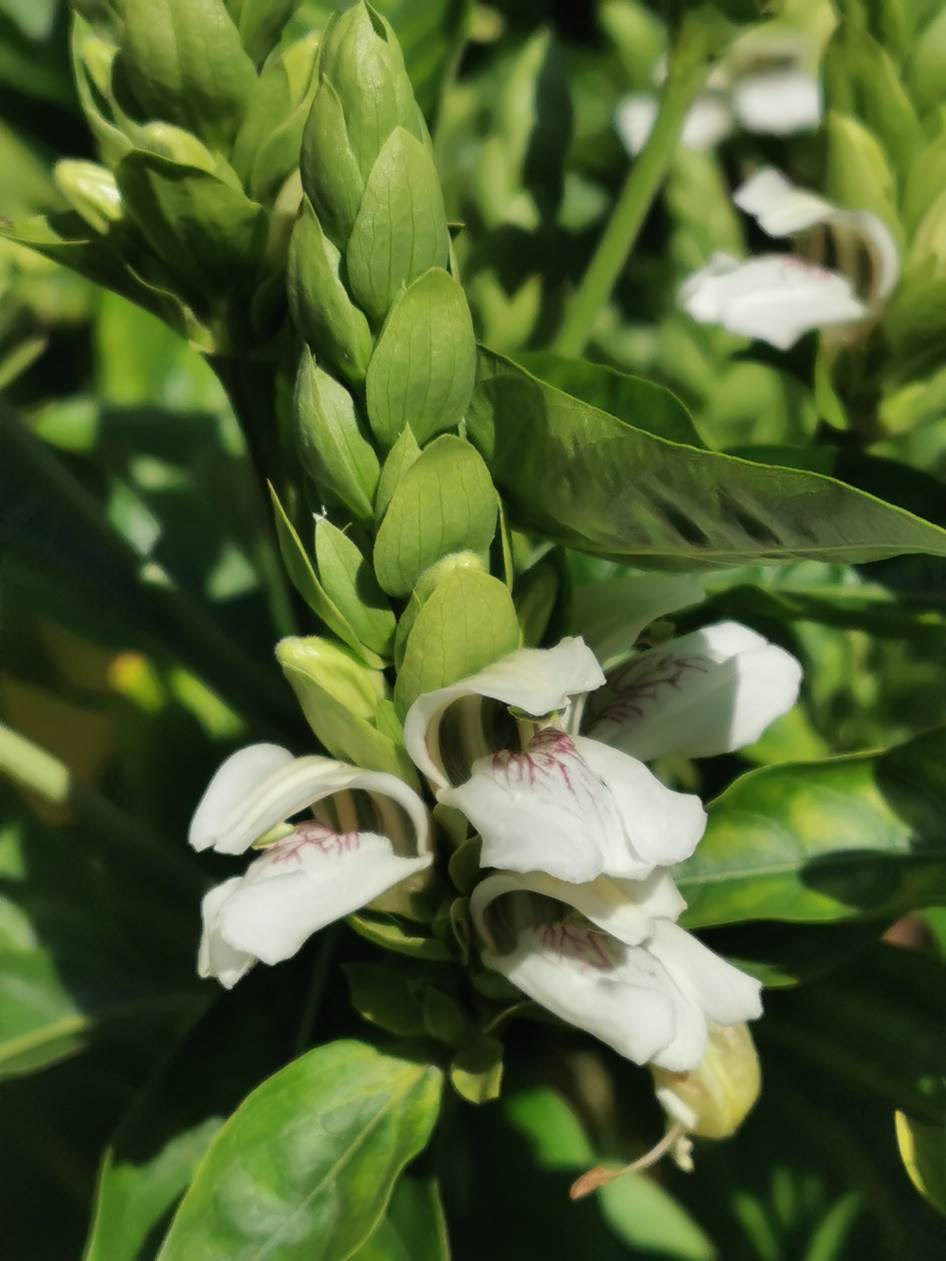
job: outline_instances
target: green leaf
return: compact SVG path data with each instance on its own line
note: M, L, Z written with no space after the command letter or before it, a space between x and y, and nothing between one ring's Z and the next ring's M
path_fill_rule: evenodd
M298 534L285 511L274 489L270 486L278 544L282 558L291 581L312 611L369 665L379 669L384 664L382 659L364 644L347 619L328 596L318 578Z
M202 1019L178 1043L137 1096L112 1137L100 1167L91 1226L83 1261L138 1261L154 1252L155 1229L166 1222L219 1128L251 1088L286 1059L285 1004L294 1002L293 978L250 976L238 995L220 994ZM253 1007L253 1022L245 1021L246 1008Z
M806 1074L831 1074L889 1106L900 1108L915 1119L942 1125L946 1119L946 1017L941 1000L946 984L946 966L915 951L880 943L829 976L795 989L769 995L765 1019L759 1028L765 1064L765 1044L776 1044L783 1056L786 1052L801 1059Z
M193 166L186 166L156 154L136 150L126 155L117 166L115 175L121 194L156 253L203 309L213 309L229 294L246 286L259 264L266 239L267 217L264 209L238 189L213 174Z
M427 447L399 480L378 532L374 550L374 566L381 587L391 595L407 596L425 570L446 555L466 550L485 554L496 529L497 499L490 475L481 457L469 443L454 435L442 435Z
M226 1256L229 1261L245 1261L268 1253L285 1261L344 1261L367 1239L384 1214L395 1180L405 1164L425 1146L437 1116L441 1076L435 1067L381 1055L371 1047L352 1041L340 1041L315 1049L282 1069L256 1089L223 1127L204 1158L159 1253L160 1261L191 1261L198 1256Z
M340 275L341 255L323 231L307 198L291 238L287 275L290 309L298 331L326 361L352 383L363 380L372 351L372 337L365 315L353 304Z
M422 1036L426 1033L423 1002L415 982L400 969L385 964L353 963L343 967L348 980L352 1005L365 1020L398 1036Z
M823 762L765 767L740 777L710 806L707 832L693 856L676 869L678 884L689 905L682 921L692 928L755 919L818 922L849 919L895 917L910 909L946 902L946 834L943 821L946 798L946 729L941 728L884 752L857 754Z
M476 672L519 646L519 626L511 596L503 583L482 572L461 568L453 571L438 585L419 611L408 638L404 657L395 686L395 701L402 716L419 695L447 685Z
M553 352L517 352L516 361L535 377L597 409L618 417L633 416L639 427L656 436L698 447L705 446L684 404L667 389L645 379L633 376L604 365L566 358Z
M373 571L352 539L324 517L317 517L315 528L315 555L320 579L327 594L355 631L361 642L384 658L389 658L392 650L396 619L375 578Z
M474 386L476 351L472 321L464 291L444 269L435 267L418 278L397 299L388 316L367 371L366 390L368 415L374 434L384 449L390 448L408 425L421 446L439 432L456 428L463 419Z
M933 1124L916 1121L899 1110L896 1114L896 1133L899 1150L910 1179L920 1194L942 1213L946 1215L946 1123Z
M255 67L241 44L239 33L231 20L223 0L121 0L123 26L117 71L128 85L145 117L169 120L195 133L210 146L226 152L236 133L256 83Z
M503 1045L501 1041L489 1036L482 1036L473 1043L456 1054L450 1066L449 1073L451 1083L458 1094L468 1102L475 1104L485 1103L500 1097L503 1072Z
M909 552L946 555L946 531L877 498L821 474L765 465L678 444L656 437L539 382L510 361L481 348L478 384L468 414L470 433L486 459L513 517L520 523L583 551L649 564L685 568L713 567L755 560L819 559L861 562Z
M446 1220L436 1180L403 1176L396 1185L386 1216L367 1242L354 1255L351 1261L450 1261L450 1251Z
M357 302L377 324L384 319L402 287L409 284L431 268L447 266L449 242L442 193L431 153L419 140L399 126L389 136L372 168L345 251L350 287Z

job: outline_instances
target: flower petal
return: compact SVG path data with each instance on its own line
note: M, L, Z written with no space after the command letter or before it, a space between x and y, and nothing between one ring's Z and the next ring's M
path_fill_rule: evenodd
M256 962L255 955L234 948L221 937L218 927L220 911L244 880L238 876L227 880L209 890L202 900L201 909L203 928L198 953L198 975L203 978L214 977L227 989L232 988Z
M839 208L831 202L794 184L775 168L765 167L756 172L733 193L733 201L741 210L755 218L761 229L769 236L778 237L789 236L827 222L836 214Z
M509 654L476 674L447 687L423 695L414 702L406 717L404 731L407 749L415 764L437 787L446 788L449 784L439 755L438 738L440 720L448 707L461 698L471 696L489 698L536 716L542 716L565 709L571 697L601 686L604 676L593 654L579 637L569 637L550 649L524 648Z
M482 837L482 864L519 872L543 872L569 882L589 881L618 864L620 875L647 874L652 866L629 855L623 821L612 793L590 767L567 733L549 727L537 734L524 754L504 751L478 761L465 784L439 792L440 802L461 809Z
M641 632L652 622L673 612L701 602L704 597L703 587L697 579L686 575L642 575L630 577L620 577L578 587L574 594L570 621L604 668L629 654Z
M190 825L189 842L193 848L199 851L212 847L222 828L222 822L234 813L241 811L246 800L275 772L293 762L293 755L285 748L273 744L259 743L239 750L224 761L213 776L196 809Z
M868 308L858 299L850 282L840 274L804 262L790 255L761 255L744 262L723 254L716 254L706 267L691 275L680 290L679 301L684 310L698 322L720 324L734 334L764 340L781 350L789 350L806 331L823 327L854 322L864 317Z
M674 791L665 787L641 761L594 739L578 736L575 740L576 748L586 762L608 787L623 819L625 838L622 851L610 847L606 852L603 871L613 876L630 877L647 875L656 866L668 866L691 856L706 828L706 814L699 796Z
M487 912L490 905L498 898L508 894L526 891L552 898L579 911L592 923L626 945L638 945L652 934L655 920L659 918L676 919L686 905L667 871L658 871L641 881L613 879L604 875L584 885L561 881L541 872L518 874L502 872L486 877L473 890L470 901L470 912L481 938L495 950Z
M507 954L484 952L483 963L505 976L532 999L568 1023L584 1029L633 1062L643 1064L653 1059L674 1039L676 1026L673 984L660 964L642 947L627 947L604 933L566 922L521 929L516 947Z
M661 962L680 989L698 1005L709 1021L722 1026L738 1025L761 1016L761 983L717 955L689 932L668 920L661 920L656 923L649 949Z
M731 97L733 112L739 125L748 131L767 134L786 135L799 131L817 128L822 118L823 106L821 87L816 76L800 68L786 67L742 75L734 84Z
M383 772L365 771L327 758L312 756L293 759L286 751L265 745L241 750L225 761L216 773L197 808L190 830L190 842L197 850L212 847L219 853L240 854L273 827L318 801L341 791L359 790L394 799L408 815L414 827L418 852L425 850L428 844L428 816L421 800L413 790L397 777ZM249 775L242 774L245 764L251 770Z
M412 859L397 855L387 837L368 832L338 834L316 824L307 824L268 849L251 864L241 882L218 911L217 927L220 938L236 951L244 951L270 965L291 957L313 933L357 910L431 862L429 853Z
M588 734L645 762L670 751L693 757L704 757L729 752L754 742L773 720L791 708L797 698L802 672L796 658L748 628L731 621L709 626L644 653L611 674L605 688L595 696L596 711Z

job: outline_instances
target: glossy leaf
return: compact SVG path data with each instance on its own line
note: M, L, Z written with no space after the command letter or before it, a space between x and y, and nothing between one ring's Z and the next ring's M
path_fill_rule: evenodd
M486 552L496 528L497 503L492 481L480 456L472 446L457 436L443 435L426 448L399 481L378 532L374 552L375 571L382 588L391 595L408 596L423 572L443 557L459 551Z
M679 886L689 905L683 921L692 927L741 922L746 919L812 921L894 917L910 909L946 902L946 833L944 827L946 732L941 728L880 754L858 754L822 762L770 766L744 775L711 804L706 834L692 857L676 869Z
M473 673L519 647L519 628L514 604L505 585L483 572L461 568L453 571L438 585L419 611L410 632L396 684L395 699L399 710L403 715L417 696L454 682Z
M715 567L753 560L821 559L860 562L912 551L946 556L946 531L899 508L824 475L764 465L655 438L630 416L618 419L543 383L501 356L481 349L478 382L468 415L470 434L483 453L515 520L580 550L646 564L685 568Z
M516 360L535 377L595 408L617 417L633 417L635 425L656 436L699 447L705 446L689 413L681 401L667 389L643 378L635 377L608 366L564 357L548 351L517 353Z
M288 1065L255 1089L218 1134L197 1171L158 1256L163 1261L218 1255L237 1261L270 1253L288 1261L344 1261L368 1238L383 1215L395 1181L403 1166L425 1146L437 1114L441 1074L432 1066L383 1056L367 1045L342 1040L315 1049Z
M440 432L458 427L472 394L475 372L476 351L472 322L465 295L456 280L439 267L423 274L396 300L387 319L368 368L366 386L368 416L375 436L385 449L390 448L408 425L421 445Z

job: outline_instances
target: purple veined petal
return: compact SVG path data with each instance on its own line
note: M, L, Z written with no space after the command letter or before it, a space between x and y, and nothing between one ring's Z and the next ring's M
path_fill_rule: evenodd
M802 673L799 662L786 651L750 629L733 621L711 625L644 653L611 673L605 687L594 696L594 710L588 715L589 735L646 762L671 751L694 757L704 757L729 752L755 742L771 722L791 708L797 699Z
M565 709L572 698L600 686L605 678L595 657L580 638L571 637L548 649L525 648L509 654L476 674L447 687L422 695L413 703L406 717L404 730L406 747L413 761L436 788L447 788L449 783L439 749L440 724L445 712L452 704L466 697L488 698L539 717Z
M214 908L213 932L228 948L271 965L293 956L311 935L335 921L358 910L395 885L428 866L432 860L429 852L412 858L397 854L389 839L375 832L338 832L315 822L303 825L262 853L229 889L227 897Z

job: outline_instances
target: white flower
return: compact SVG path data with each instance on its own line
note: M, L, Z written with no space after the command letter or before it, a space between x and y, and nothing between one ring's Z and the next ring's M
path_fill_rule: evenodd
M311 934L360 908L430 864L428 814L419 796L394 775L367 771L319 756L294 758L284 747L259 743L236 752L222 764L211 781L192 819L189 840L194 849L239 855L283 824L283 836L266 846L244 873L209 890L202 902L203 931L197 968L201 976L214 976L230 989L256 961L273 964L293 956ZM313 816L290 824L285 822L312 806L319 806Z
M520 649L466 680L418 698L405 721L405 739L410 756L436 787L439 801L462 811L481 834L483 864L521 872L539 870L571 882L589 881L602 874L638 878L689 855L703 833L706 817L698 797L667 790L642 763L617 750L577 735L577 712L572 699L604 685L605 678L595 658L580 638L567 638L552 649ZM524 748L506 706L533 717Z
M789 236L825 227L850 247L844 256L863 251L870 262L870 280L865 295L858 294L854 278L787 254L765 254L743 261L718 252L706 266L688 278L678 295L681 305L697 322L720 324L735 334L762 339L782 350L787 350L805 333L813 329L849 325L865 318L889 296L897 281L900 266L897 248L889 229L873 212L844 210L817 195L796 187L774 168L763 168L733 194L736 205L754 218L769 236Z
M706 816L698 797L667 789L643 763L671 751L698 758L728 752L752 742L796 701L802 670L793 657L752 630L732 622L718 623L627 659L636 635L653 616L696 601L700 592L690 580L619 580L607 593L619 607L622 583L630 581L637 592L622 649L614 611L590 598L583 606L594 636L615 666L606 677L582 638L567 638L552 649L520 649L466 680L418 698L407 715L404 733L409 754L435 787L439 801L463 812L482 837L482 865L522 873L538 871L577 884L603 875L638 880L690 856L704 832ZM533 720L513 720L507 706Z
M810 68L807 47L798 37L787 33L762 38L760 32L752 32L735 46L730 57L712 71L703 90L687 112L680 140L682 147L697 150L710 149L728 137L737 127L750 132L782 136L819 127L824 109L820 82ZM615 116L615 127L629 154L636 155L649 137L657 114L657 97L652 93L633 93L621 102ZM658 84L665 76L667 67L660 65L654 78Z
M642 882L600 880L578 887L535 872L518 876L503 873L487 877L472 891L471 913L482 947L483 963L505 976L535 1001L565 1021L587 1031L636 1064L649 1063L672 1072L688 1072L699 1064L706 1051L709 1025L731 1026L761 1015L760 983L725 962L674 922L684 905L669 876L661 872Z

